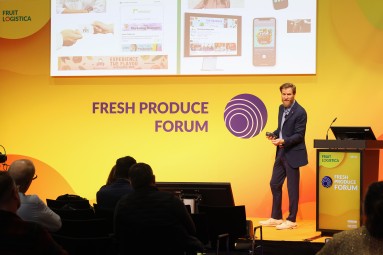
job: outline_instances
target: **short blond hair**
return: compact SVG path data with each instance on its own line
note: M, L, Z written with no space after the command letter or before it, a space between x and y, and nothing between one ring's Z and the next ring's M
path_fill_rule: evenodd
M280 91L281 93L283 89L291 88L294 95L296 94L296 86L292 83L285 83L280 86Z

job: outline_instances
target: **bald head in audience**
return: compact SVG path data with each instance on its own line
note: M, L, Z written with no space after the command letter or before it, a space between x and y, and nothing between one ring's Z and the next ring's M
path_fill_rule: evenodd
M9 174L13 178L21 193L26 193L26 192L29 188L35 175L35 167L32 161L27 159L21 159L14 161L10 166L8 170Z
M62 226L62 222L60 216L47 206L45 202L35 194L26 194L33 180L37 177L35 174L35 167L32 161L28 159L18 159L11 163L8 169L8 172L15 182L19 190L20 206L17 211L17 215L24 220L38 223L51 232L55 232L59 230Z

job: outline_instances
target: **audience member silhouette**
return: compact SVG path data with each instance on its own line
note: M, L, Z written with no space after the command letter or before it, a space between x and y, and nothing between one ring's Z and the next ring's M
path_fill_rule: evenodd
M5 255L29 254L50 255L67 255L66 251L54 241L48 231L39 224L34 222L28 222L21 219L16 213L16 212L20 205L20 199L17 186L8 172L4 171L0 171L0 254Z
M134 192L123 197L118 203L115 210L114 231L118 246L119 254L184 254L184 252L191 252L204 249L202 243L195 237L196 229L191 217L182 201L171 193L160 191L155 187L155 177L151 168L148 164L142 163L137 163L130 168L130 177Z
M331 255L335 254L340 255L383 255L383 181L382 181L372 183L369 187L365 197L364 204L365 225L359 228L352 230L343 231L334 235L332 239L327 243L324 246L316 255Z
M114 165L111 170L108 176L106 184L107 185L111 184L116 180L115 175L116 166Z
M114 210L116 204L121 197L133 191L132 187L129 180L129 170L132 165L136 163L136 160L130 156L119 158L116 162L114 176L115 180L110 184L102 186L96 195L96 199L98 208L103 209Z
M29 188L33 180L37 178L37 175L35 175L35 167L32 161L28 159L20 159L14 161L10 166L8 170L9 174L14 180L19 190L19 195L21 203L20 207L17 211L17 213L23 220L28 221L36 222L40 224L44 227L51 232L56 232L61 228L62 224L60 216L53 211L36 195L27 195L25 194Z

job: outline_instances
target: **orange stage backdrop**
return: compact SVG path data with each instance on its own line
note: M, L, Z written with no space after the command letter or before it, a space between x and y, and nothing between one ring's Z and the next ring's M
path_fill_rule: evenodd
M371 126L378 138L383 139L383 128L380 116L383 111L383 75L383 26L380 20L383 14L383 2L355 0L318 0L317 74L304 76L295 75L285 76L230 76L104 77L51 78L49 74L50 32L50 8L47 1L17 1L1 1L0 42L0 110L1 115L0 142L7 150L9 165L15 158L26 157L33 159L36 164L38 177L33 183L30 192L37 193L43 198L54 198L60 194L73 193L94 200L97 191L105 182L111 168L118 157L132 154L138 161L148 163L153 167L158 181L207 182L231 182L236 204L245 204L249 217L269 217L271 202L269 183L275 152L275 148L264 138L264 132L275 130L277 123L277 110L280 103L279 85L285 82L294 82L298 88L296 98L308 111L308 121L306 138L309 155L309 164L301 169L301 190L299 219L315 219L315 185L316 169L313 139L324 139L329 124L337 116L337 126ZM262 133L250 139L237 138L228 131L223 118L226 105L231 99L240 94L253 94L266 105L268 120ZM155 114L145 113L104 114L92 112L92 102L207 102L206 114ZM167 132L162 129L156 131L155 122L168 120L186 123L208 123L207 129L189 132ZM24 24L8 22L5 10L20 10L19 15L32 17L32 21ZM379 179L383 179L383 165L381 162ZM284 208L286 212L288 203L285 191Z

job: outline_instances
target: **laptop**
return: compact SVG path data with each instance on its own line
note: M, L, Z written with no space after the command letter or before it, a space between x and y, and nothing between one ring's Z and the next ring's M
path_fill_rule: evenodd
M337 140L376 140L376 138L371 128L372 127L364 126L359 127L353 126L332 126L331 129L334 135Z

